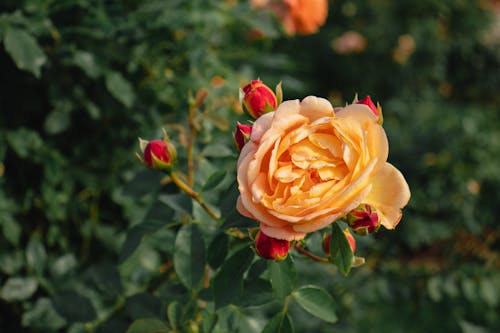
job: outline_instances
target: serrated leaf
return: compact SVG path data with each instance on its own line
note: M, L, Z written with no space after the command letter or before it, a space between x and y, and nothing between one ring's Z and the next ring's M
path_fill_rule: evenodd
M216 309L236 301L242 292L243 280L243 276L249 267L254 257L254 253L250 247L245 246L234 254L228 259L227 259L214 279L214 294Z
M106 76L106 87L113 97L122 103L125 107L130 108L134 102L135 96L132 86L123 76L120 72L109 72Z
M133 322L129 327L125 333L164 333L168 332L168 326L159 319L153 318L148 318L146 319L138 319Z
M323 289L317 286L305 286L296 290L292 293L293 297L302 308L311 314L327 322L332 323L337 322L337 317L335 313L335 303L332 297Z
M210 176L204 185L202 189L202 191L206 191L214 188L221 183L224 179L226 175L227 171L225 170L218 170Z
M11 277L6 281L4 285L0 291L0 297L7 301L20 301L25 300L31 297L36 291L38 287L38 282L35 278L29 277L25 278L17 277Z
M180 213L191 215L193 208L192 199L187 194L181 193L179 194L164 194L159 196L159 201L165 204L174 210Z
M283 300L293 291L296 277L295 265L290 255L283 261L279 262L269 261L268 266L270 280L277 298L280 300Z
M47 58L34 37L22 29L8 27L5 32L4 39L4 43L5 49L15 62L17 67L20 69L28 71L35 75L35 77L39 78L41 73L41 68L45 63Z
M197 225L191 224L187 224L182 226L177 235L175 243L174 262L174 268L181 281L188 289L192 289L196 287L202 278L205 270L205 249L204 240Z
M340 226L336 223L332 223L332 229L330 245L330 251L331 255L330 258L332 261L339 269L344 275L348 274L353 264L354 260L354 256L351 247L347 238Z
M79 294L75 292L65 292L56 296L52 299L52 303L56 311L64 318L70 322L86 322L91 321L95 319L97 315L95 310L92 304L88 298Z

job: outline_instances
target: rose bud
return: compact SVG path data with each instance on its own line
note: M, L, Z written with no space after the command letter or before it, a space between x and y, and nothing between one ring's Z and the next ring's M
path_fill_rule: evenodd
M363 235L367 235L374 232L378 231L380 227L380 223L377 212L373 211L370 205L362 204L357 208L349 213L346 218L346 222L348 223L350 227L356 234Z
M323 250L325 254L330 255L330 251L331 233L324 235L322 244ZM356 247L356 242L354 238L351 234L348 229L344 229L344 233L348 241L352 251L354 254Z
M242 124L238 122L236 128L236 130L233 135L234 142L236 149L237 149L239 153L243 147L250 139L251 131L252 131L252 127L253 126L249 125Z
M268 236L259 230L256 236L255 241L255 247L257 254L261 257L265 259L271 259L275 261L281 261L286 259L290 246L290 242L286 240L276 239Z
M244 86L240 90L240 102L242 103L244 111L250 116L255 119L259 118L263 114L275 110L278 104L278 100L274 92L260 80L252 80L251 82ZM280 94L279 90L277 94Z
M378 102L376 107L368 94L365 98L359 101L356 101L356 104L362 104L366 105L371 109L373 113L378 119L378 123L381 124L382 124L383 118L382 113L382 109L379 103L378 105Z
M176 149L171 143L168 137L164 131L164 140L155 140L149 141L139 138L139 142L142 153L142 157L138 154L138 158L148 167L152 169L159 170L170 171L174 162L176 158Z

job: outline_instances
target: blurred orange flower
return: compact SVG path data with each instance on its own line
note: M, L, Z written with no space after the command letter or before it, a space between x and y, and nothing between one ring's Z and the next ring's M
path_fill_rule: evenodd
M283 24L285 30L289 35L300 34L312 34L317 32L320 26L321 26L325 23L328 13L328 0L284 0L280 1L264 0L252 0L251 4L253 8L268 8L274 11Z

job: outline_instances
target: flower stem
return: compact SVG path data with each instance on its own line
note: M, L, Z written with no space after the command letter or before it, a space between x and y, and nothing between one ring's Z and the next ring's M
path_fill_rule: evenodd
M172 180L180 189L186 193L196 201L197 201L204 210L218 223L220 222L218 217L203 200L201 196L198 192L196 192L174 172L172 172L170 176Z
M321 257L318 256L312 253L305 249L298 243L296 243L294 247L297 251L303 254L313 260L322 263L329 263L329 261L327 258Z
M194 161L193 151L196 135L197 135L197 131L195 123L196 107L192 104L189 108L189 116L188 120L189 130L188 142L187 151L187 181L190 186L192 186L194 181L194 168L195 170Z

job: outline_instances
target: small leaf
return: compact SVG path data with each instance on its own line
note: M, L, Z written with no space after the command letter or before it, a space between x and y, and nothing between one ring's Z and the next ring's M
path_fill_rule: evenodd
M125 333L165 333L169 331L167 325L160 320L155 318L148 318L146 319L138 319L133 322L129 327Z
M70 115L68 112L60 111L55 110L49 113L44 122L44 127L45 131L49 134L58 134L64 131L69 127L70 123Z
M168 194L170 195L165 194L159 196L159 201L165 204L171 208L176 211L184 214L191 215L193 208L192 200L187 194L182 193L178 194Z
M332 223L332 229L330 247L330 251L331 255L330 258L343 274L346 275L348 274L354 262L354 258L353 253L348 240L345 235L338 223Z
M71 322L86 322L94 320L96 317L96 313L92 304L88 298L84 296L80 295L75 292L65 292L56 296L52 299L52 303L56 311L63 317L67 320Z
M333 298L323 289L319 287L315 286L306 286L298 289L294 291L292 295L301 307L308 312L313 315L327 322L332 323L337 322L337 317L335 313L335 304Z
M296 273L294 263L290 255L286 260L280 262L268 261L268 267L270 275L271 284L276 295L279 300L283 300L291 293L294 288Z
M167 314L168 320L172 329L177 330L178 330L179 326L179 321L181 317L182 311L181 305L176 301L174 301L168 305L167 310Z
M64 326L65 326L66 322L53 308L52 304L48 298L38 298L36 302L32 308L24 312L22 316L22 325L33 329L37 329L44 332L51 332L56 331Z
M25 31L20 29L9 27L6 31L4 37L4 43L5 49L13 59L19 69L28 71L35 75L35 77L39 78L41 73L41 68L45 63L47 59L43 51L38 44L35 38Z
M28 267L35 270L38 275L42 275L47 259L47 254L43 245L37 236L33 235L30 240L26 248L26 259Z
M205 268L205 249L204 240L197 226L193 224L187 224L182 226L177 235L175 243L174 262L174 268L182 283L189 289L195 288L203 276Z
M206 145L201 154L204 156L209 157L225 157L232 156L233 154L233 150L224 145L220 144L213 144L209 145Z
M35 278L29 277L25 278L15 277L10 277L6 282L0 291L0 297L7 301L20 301L25 300L31 297L36 291L38 287L38 282Z
M121 73L112 71L114 72L109 72L106 76L106 87L113 97L114 97L124 105L125 107L130 108L134 102L135 96L132 86L122 75Z
M243 284L243 276L249 267L254 257L254 253L250 247L245 246L230 257L222 266L219 272L214 279L214 294L216 309L236 301L241 296Z
M214 188L221 183L224 179L226 175L227 171L225 170L218 170L209 177L207 181L204 185L202 189L202 191L206 191Z
M93 54L86 51L78 50L74 52L73 59L74 64L82 69L88 77L95 79L100 75L100 69L96 63L95 58Z

